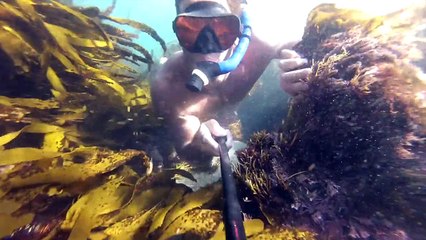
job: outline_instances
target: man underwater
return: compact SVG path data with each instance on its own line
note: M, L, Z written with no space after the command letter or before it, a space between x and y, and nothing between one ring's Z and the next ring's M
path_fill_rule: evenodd
M308 88L304 81L310 72L310 68L306 68L290 71L305 65L307 61L291 50L293 43L287 43L276 45L269 44L256 35L256 29L252 29L247 19L250 6L237 0L175 0L177 16L173 23L173 27L183 51L178 52L171 56L158 70L151 84L151 91L154 105L158 114L164 118L178 155L191 162L207 161L219 153L219 147L215 138L226 136L228 148L232 145L232 136L229 131L221 126L217 120L219 111L240 101L246 96L268 65L273 59L280 59L280 82L282 89L291 95L295 95ZM239 57L240 58L234 69L220 72L221 63ZM209 69L211 64L216 66L212 70L215 74L203 74L203 69ZM241 25L250 34L241 33ZM206 68L200 68L200 63L208 63ZM248 48L241 50L241 45L248 44ZM244 19L237 17L245 13ZM194 80L194 75L199 78Z

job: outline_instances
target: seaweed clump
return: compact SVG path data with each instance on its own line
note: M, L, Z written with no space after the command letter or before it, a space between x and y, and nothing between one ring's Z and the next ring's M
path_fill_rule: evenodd
M320 239L419 239L426 234L423 225L426 221L425 187L426 113L425 103L426 83L423 74L411 63L413 46L404 37L409 35L409 30L398 34L382 35L383 28L387 27L385 18L357 21L343 25L340 16L349 11L336 9L333 5L322 5L311 12L302 42L297 45L296 49L313 60L312 73L308 79L308 92L294 98L287 118L280 132L275 134L263 132L254 135L247 149L239 154L238 178L247 188L241 193L258 203L258 212L252 215L263 214L270 222L300 227L306 227L318 233ZM324 18L324 8L327 21L318 21Z

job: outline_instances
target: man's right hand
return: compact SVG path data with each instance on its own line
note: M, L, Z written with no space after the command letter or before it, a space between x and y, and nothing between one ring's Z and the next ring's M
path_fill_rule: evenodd
M233 140L232 135L230 131L221 127L219 123L215 119L211 119L205 122L201 123L199 119L192 115L187 115L179 117L179 130L181 138L177 140L182 142L181 148L184 149L187 147L196 148L204 152L215 156L219 156L219 145L215 138L220 137L227 137L226 144L230 149Z
M215 138L222 137L226 137L226 144L229 150L232 146L232 142L233 140L231 132L227 129L224 129L215 119L211 119L202 123L199 130L194 138L194 144L200 147L204 151L209 153L215 156L219 156L219 145Z

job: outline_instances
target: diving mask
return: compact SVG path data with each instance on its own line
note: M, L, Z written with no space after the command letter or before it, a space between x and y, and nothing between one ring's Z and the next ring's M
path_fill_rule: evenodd
M198 2L191 5L181 14L177 16L173 23L173 28L177 36L179 42L182 47L190 52L207 54L208 53L221 52L230 48L241 34L241 27L240 20L236 15L229 13L229 11L221 5L214 2L206 1L204 2Z

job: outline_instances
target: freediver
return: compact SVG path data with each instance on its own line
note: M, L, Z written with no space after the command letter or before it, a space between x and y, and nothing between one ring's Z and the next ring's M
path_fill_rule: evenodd
M252 29L250 22L250 5L240 0L175 0L177 16L173 22L173 28L182 50L169 57L167 61L160 66L151 81L151 92L155 109L159 115L164 118L168 129L167 134L172 141L176 150L177 156L191 162L206 163L219 153L219 147L215 138L226 136L228 148L232 143L232 136L229 130L224 128L227 123L217 116L220 111L241 101L248 93L272 60L278 58L281 73L279 78L281 88L290 95L295 95L307 89L306 79L311 70L305 66L307 61L291 49L295 43L289 42L272 45L260 36L256 35L256 29ZM163 158L170 158L163 153Z

